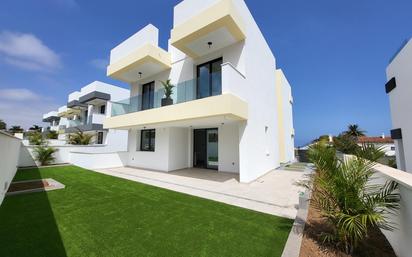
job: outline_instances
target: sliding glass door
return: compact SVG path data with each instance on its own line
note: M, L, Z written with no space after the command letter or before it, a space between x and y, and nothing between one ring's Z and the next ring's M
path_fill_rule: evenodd
M222 92L221 68L222 62L222 58L217 59L197 66L197 99L203 98L216 95L220 95Z
M154 93L155 83L154 81L143 85L142 86L142 99L141 110L143 110L152 109L154 106Z
M195 129L194 132L194 148L193 146L194 152L193 165L194 167L212 169L218 169L218 129Z

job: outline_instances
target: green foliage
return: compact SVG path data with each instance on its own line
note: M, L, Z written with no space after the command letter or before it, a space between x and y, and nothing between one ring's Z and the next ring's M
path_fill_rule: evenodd
M362 145L357 148L355 153L353 154L355 155L361 158L362 158L375 162L377 162L385 156L384 150L383 152L384 147L377 147L373 144L363 143Z
M337 151L338 151L345 154L355 154L357 151L359 147L357 143L357 138L351 135L347 134L342 134L334 138L333 139L333 143Z
M43 136L40 132L36 131L32 132L29 132L28 135L29 144L32 145L41 145L45 143L43 137Z
M48 133L46 135L47 139L58 139L58 133L55 131L48 131Z
M68 137L68 144L77 145L90 145L94 136L94 135L85 133L79 129L78 130L78 131L72 134L69 134Z
M387 165L393 168L397 168L396 158L390 158L392 159L388 159L388 161Z
M25 130L19 126L14 126L16 125L12 126L9 130L10 133L21 133Z
M355 137L365 136L366 131L361 130L359 126L356 124L351 124L349 125L348 126L348 130L344 132L344 134Z
M41 132L42 131L42 127L41 127L37 125L33 125L33 126L29 128L29 131L34 131Z
M44 166L50 164L55 160L54 153L57 152L57 149L50 147L46 145L39 145L34 148L34 154L35 160L39 162L41 166Z
M170 98L170 97L173 93L173 88L175 87L172 83L171 85L171 80L169 79L166 81L161 81L162 84L164 89L165 98Z
M316 174L310 177L310 180L304 184L312 190L312 197L311 202L313 205L327 221L331 229L323 232L322 237L325 242L331 243L344 250L348 253L352 253L363 239L367 236L370 229L378 227L383 229L390 230L394 228L387 219L388 214L392 213L399 209L399 204L400 196L396 191L398 184L392 181L383 185L373 184L372 179L374 162L363 158L355 156L345 161L339 160L336 156L336 150L332 147L320 144L315 144L309 151L309 157L316 167ZM375 160L380 154L377 150L367 146L363 146L357 153Z
M7 125L4 121L0 119L0 130L6 130L7 129Z

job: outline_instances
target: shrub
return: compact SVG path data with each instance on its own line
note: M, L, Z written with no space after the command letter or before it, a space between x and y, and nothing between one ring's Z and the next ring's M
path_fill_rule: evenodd
M79 128L78 131L72 134L69 134L68 137L68 144L77 145L87 145L91 144L92 140L94 136L91 134L86 134L82 131Z
M55 131L49 131L46 136L48 139L58 139L58 133Z
M57 152L57 148L56 150L55 148L43 145L40 145L34 148L34 152L35 160L39 162L41 166L44 166L50 164L55 160L54 153Z
M32 132L31 131L28 135L29 144L32 145L40 145L44 144L44 141L43 136L40 132L36 131Z
M380 228L392 231L393 227L389 222L387 218L388 214L396 211L399 207L400 196L396 191L398 184L392 181L382 185L372 184L372 179L374 162L360 157L355 156L345 161L339 160L336 156L336 150L332 147L320 144L316 144L310 148L308 155L310 159L314 164L316 168L316 172L304 185L313 190L311 202L325 220L331 229L323 232L321 236L324 242L332 243L337 247L342 249L347 253L352 253L356 248L361 240L368 236L368 231L373 228ZM372 153L366 153L371 150L365 147L362 151L362 155L377 157Z

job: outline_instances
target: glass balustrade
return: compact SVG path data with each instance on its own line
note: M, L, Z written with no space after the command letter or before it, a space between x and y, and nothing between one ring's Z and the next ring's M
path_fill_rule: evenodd
M170 96L173 100L173 104L177 104L195 100L202 98L216 95L220 95L222 90L221 83L222 83L221 72L210 73L210 84L205 85L204 79L195 79L182 82L177 84L173 89L173 94ZM121 101L116 102L112 102L112 106L111 113L112 116L117 116L135 112L143 111L142 108L142 95L138 95ZM162 87L154 92L153 108L158 108L162 107L161 103L164 96L164 91ZM201 85L203 89L205 87L210 87L209 94L204 94L203 92L200 96L197 92L197 88Z

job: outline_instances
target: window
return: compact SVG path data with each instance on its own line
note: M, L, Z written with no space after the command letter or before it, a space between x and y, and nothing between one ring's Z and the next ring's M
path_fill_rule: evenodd
M101 105L103 106L100 106L100 114L105 114L106 110L106 106L105 105Z
M143 85L142 88L142 104L141 109L143 110L152 109L154 106L154 91L155 83L154 81Z
M221 85L222 87L221 66L224 59L220 58L197 66L197 99L199 99L211 96L220 95L222 91Z
M152 130L142 130L141 133L140 150L143 151L149 151L154 152L155 150L155 129L150 129Z
M395 147L391 147L391 150L394 151L395 149Z
M97 144L103 144L103 132L98 132L97 135Z

